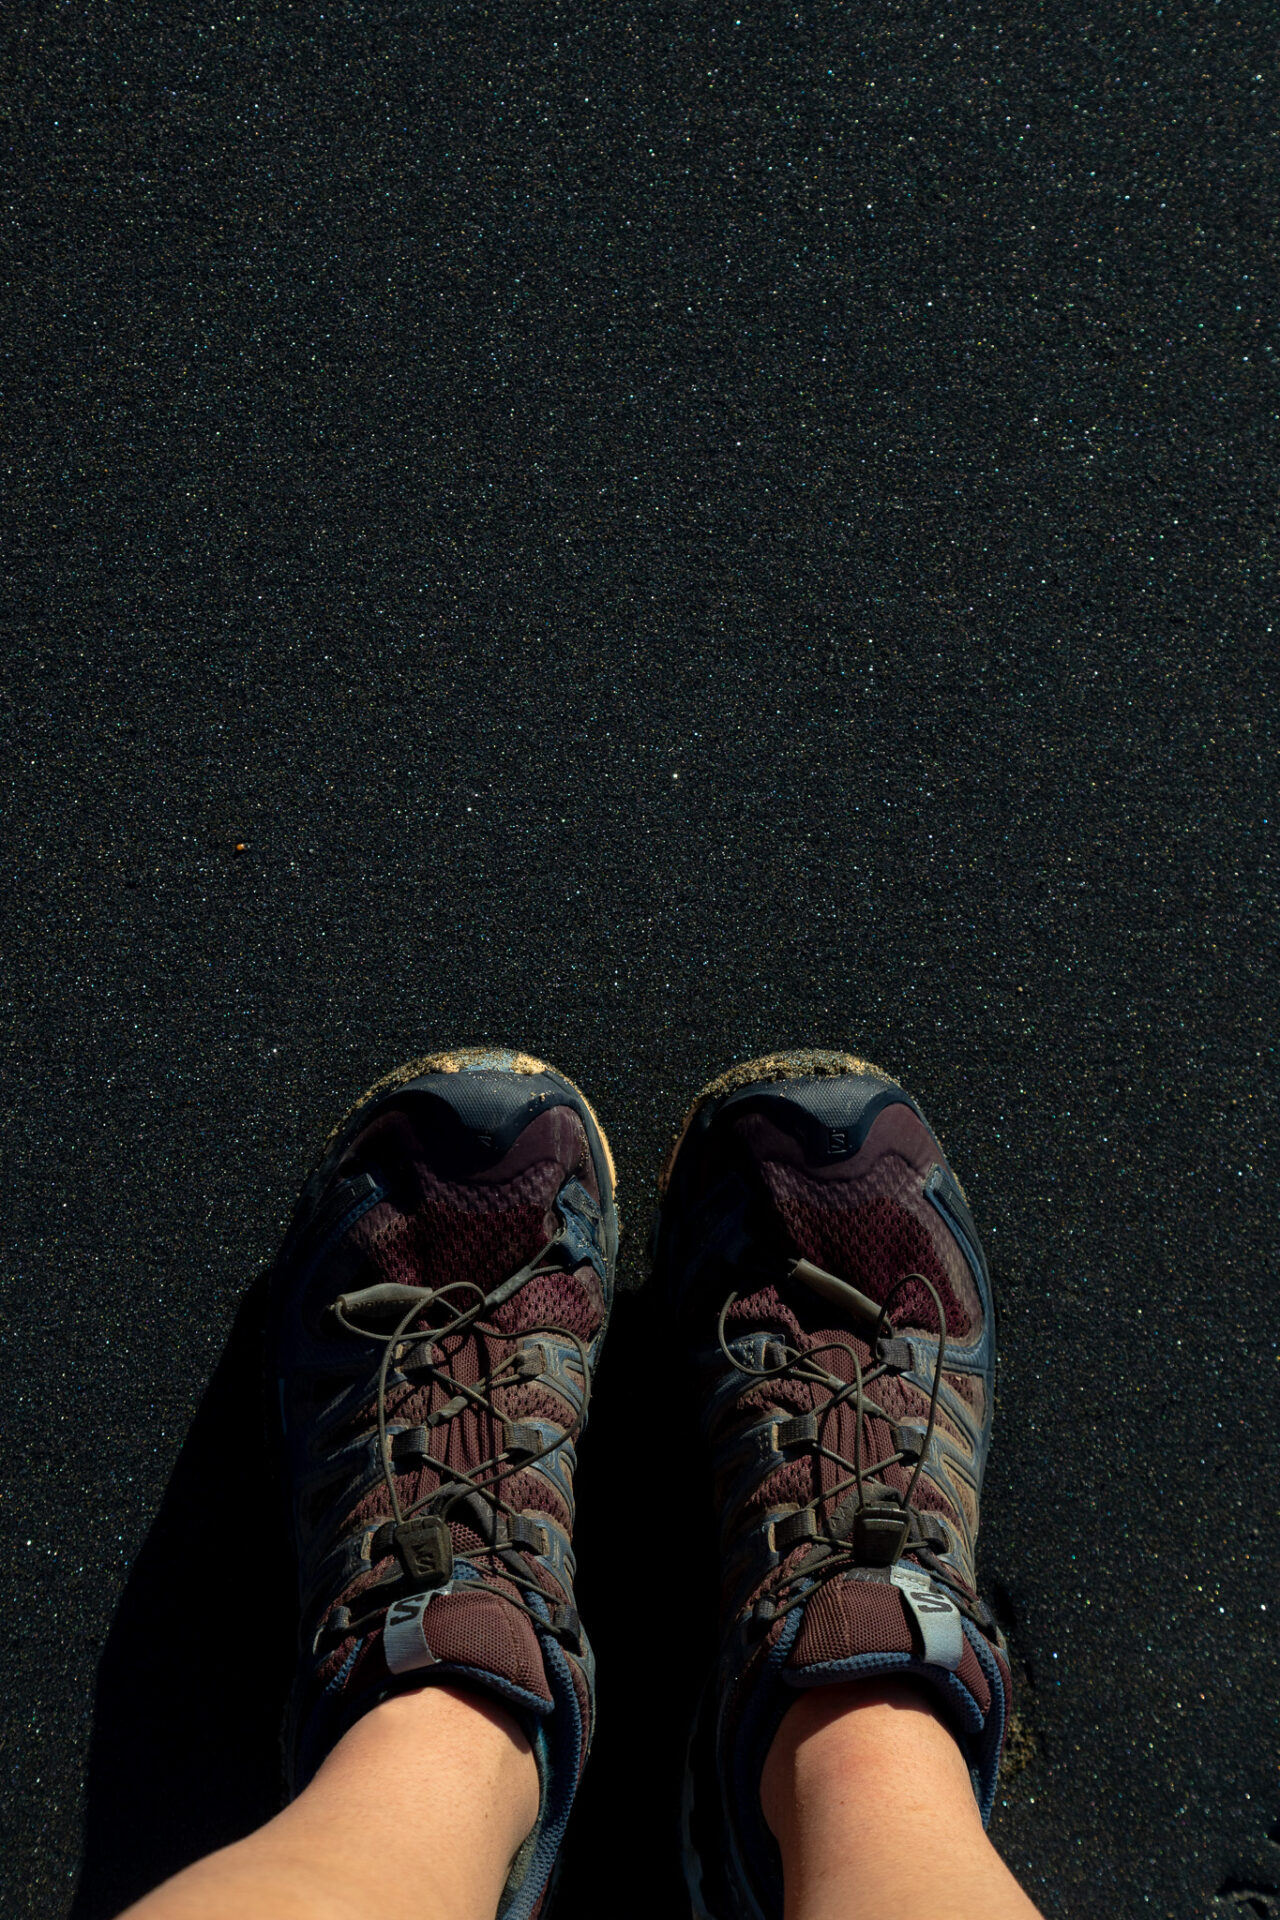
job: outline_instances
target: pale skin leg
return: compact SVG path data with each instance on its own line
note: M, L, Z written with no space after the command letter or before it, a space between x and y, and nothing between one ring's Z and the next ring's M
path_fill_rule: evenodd
M372 1711L344 1737L305 1792L259 1832L194 1865L132 1907L123 1920L381 1920L493 1920L513 1855L532 1827L539 1804L533 1754L513 1718L480 1695L441 1687L403 1696ZM983 1832L966 1769L952 1735L917 1690L890 1683L821 1689L801 1696L789 1711L769 1751L761 1784L761 1807L783 1855L787 1920L1040 1920Z
M463 1690L435 1686L393 1699L372 1710L343 1737L304 1792L261 1830L183 1871L128 1910L127 1920L371 1920L493 1920L513 1857L538 1816L539 1784L531 1746L513 1718L491 1700Z
M984 1833L968 1774L958 1745L923 1693L908 1684L886 1682L821 1688L802 1695L787 1712L767 1756L761 1784L761 1808L783 1854L786 1920L1007 1920L1040 1920L1037 1912Z

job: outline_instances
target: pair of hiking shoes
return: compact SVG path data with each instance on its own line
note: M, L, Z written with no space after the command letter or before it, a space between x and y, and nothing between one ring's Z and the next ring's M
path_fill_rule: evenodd
M470 1048L417 1060L376 1085L332 1135L301 1196L272 1277L269 1339L298 1569L301 1644L285 1739L290 1792L297 1794L358 1717L393 1694L434 1681L477 1688L505 1704L529 1732L540 1772L540 1816L510 1871L501 1920L532 1920L541 1910L590 1743L594 1698L593 1656L574 1603L574 1474L593 1376L613 1305L619 1228L611 1151L592 1108L571 1081L526 1054ZM780 1860L758 1804L761 1768L778 1725L800 1690L875 1675L910 1676L929 1692L964 1750L984 1819L990 1813L1008 1708L1009 1673L999 1628L975 1592L974 1549L992 1406L994 1331L989 1275L964 1195L914 1100L881 1071L845 1053L795 1051L736 1066L697 1096L663 1171L651 1251L674 1363L685 1355L695 1371L720 1529L720 1652L693 1729L684 1806L685 1869L696 1915L713 1920L773 1920L782 1910ZM687 1482L692 1463L666 1458L660 1472Z

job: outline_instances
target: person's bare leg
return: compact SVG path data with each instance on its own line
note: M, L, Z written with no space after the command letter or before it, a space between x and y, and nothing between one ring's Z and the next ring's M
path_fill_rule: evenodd
M968 1773L956 1741L918 1688L888 1681L825 1687L801 1696L788 1711L769 1750L761 1782L761 1809L782 1853L786 1920L995 1920L1037 1920L1037 1911L996 1852L982 1826Z
M259 1831L190 1867L129 1909L127 1920L374 1920L493 1920L513 1857L538 1817L539 1783L531 1747L513 1717L484 1696L440 1686L397 1697L373 1709L340 1740L303 1794Z

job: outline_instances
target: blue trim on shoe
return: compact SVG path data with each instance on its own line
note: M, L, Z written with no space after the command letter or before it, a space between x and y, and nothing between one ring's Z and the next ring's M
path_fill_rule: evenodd
M531 1853L524 1852L527 1863L517 1888L499 1905L498 1920L528 1920L546 1888L556 1861L576 1794L582 1759L582 1718L566 1655L549 1633L538 1635L547 1677L553 1696L553 1707L546 1709L534 1742L541 1787L539 1815L535 1826ZM540 1596L530 1596L530 1608L551 1617Z
M299 1269L295 1285L297 1292L303 1291L321 1262L364 1215L387 1198L387 1189L380 1185L373 1192L354 1204L330 1229L314 1252Z
M324 1688L321 1695L322 1700L341 1692L364 1644L364 1638L360 1637L355 1641L349 1654L341 1667Z

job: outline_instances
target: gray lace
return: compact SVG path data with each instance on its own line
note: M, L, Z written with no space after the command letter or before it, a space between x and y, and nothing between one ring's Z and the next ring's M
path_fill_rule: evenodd
M441 1343L455 1335L469 1331L510 1340L486 1317L528 1281L542 1274L563 1273L563 1267L542 1264L561 1242L557 1234L524 1267L488 1293L476 1282L462 1278L435 1289L386 1282L338 1297L330 1308L337 1323L352 1336L383 1344L375 1388L380 1463L395 1527L430 1509L446 1521L459 1504L476 1496L510 1519L519 1513L500 1493L502 1483L516 1473L527 1471L581 1433L592 1387L587 1345L579 1335L553 1322L520 1328L521 1344L541 1333L574 1342L583 1379L582 1400L568 1427L536 1453L511 1457L510 1445L470 1469L451 1468L428 1453L422 1456L422 1467L436 1470L441 1484L409 1505L401 1500L388 1429L388 1380L393 1363L405 1357L405 1350L416 1350L415 1365L453 1392L435 1416L433 1431L469 1405L489 1414L508 1435L513 1424L498 1408L492 1397L498 1389L531 1377L523 1370L520 1346L478 1384L463 1385L446 1365ZM470 1562L500 1553L504 1577L523 1589L550 1599L498 1543L488 1543L454 1558ZM389 1332L361 1324L350 1315L402 1308ZM448 1318L434 1325L427 1317L443 1302ZM456 1302L470 1295L469 1305Z
M903 1526L889 1566L914 1547L920 1512L912 1503L935 1429L946 1347L945 1311L935 1285L917 1271L900 1275L879 1307L846 1282L804 1261L795 1261L788 1275L806 1282L812 1290L842 1304L870 1326L870 1353L877 1357L882 1339L898 1337L889 1316L892 1302L911 1281L918 1281L931 1297L938 1321L938 1349L933 1371L926 1428L905 1494L900 1496L879 1478L885 1468L906 1461L901 1448L870 1464L863 1457L866 1417L891 1418L865 1391L877 1381L900 1370L881 1357L865 1370L853 1342L836 1336L808 1349L793 1349L780 1340L785 1358L776 1365L757 1367L737 1357L725 1336L725 1319L742 1292L730 1293L717 1319L717 1342L726 1361L751 1381L788 1379L828 1390L830 1396L819 1409L812 1457L831 1461L847 1476L795 1509L813 1514L815 1537L809 1552L754 1604L772 1621L802 1602L816 1586L859 1563L850 1539L819 1524L819 1509L824 1503L830 1512L843 1494L854 1488L856 1501L853 1524L873 1506L880 1515L900 1506ZM855 1413L855 1448L852 1462L822 1441L822 1429L840 1406L852 1401ZM853 1379L847 1382L817 1364L818 1355L843 1350L852 1360Z

